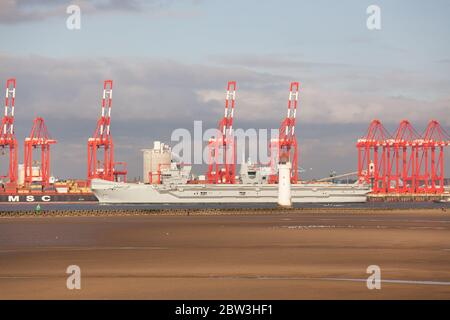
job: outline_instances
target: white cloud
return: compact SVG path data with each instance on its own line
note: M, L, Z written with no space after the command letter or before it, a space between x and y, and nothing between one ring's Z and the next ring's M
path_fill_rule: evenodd
M17 77L16 116L16 128L20 134L20 141L28 133L32 118L39 114L45 118L51 134L60 142L53 149L55 153L55 174L60 175L84 176L85 170L83 152L86 138L91 135L100 112L102 81L106 79L114 79L112 129L116 144L117 159L126 160L133 164L130 169L136 176L140 174L139 149L149 145L153 139L169 141L171 130L180 127L190 129L194 120L204 120L204 129L215 127L223 112L227 80L237 80L237 94L235 120L235 128L277 128L285 114L290 80L299 80L302 85L298 115L299 129L297 133L302 143L302 165L318 168L314 175L323 176L330 167L338 171L351 169L351 159L355 160L354 142L361 136L372 119L379 118L392 133L400 121L406 117L421 133L430 118L438 119L447 129L450 124L449 110L450 98L446 92L434 99L418 99L413 96L383 94L382 87L389 88L389 78L374 90L353 89L351 82L335 83L325 73L321 81L310 80L309 76L289 75L282 76L259 72L239 67L224 67L182 64L174 61L147 59L58 59L35 56L18 56L0 55L0 86L9 77ZM414 83L405 72L403 82L399 75L395 80L399 90L406 90L409 83ZM367 79L366 85L370 87L371 77L361 72L354 75L361 79Z
M83 14L101 14L119 11L121 12L138 13L155 12L160 11L170 6L175 0L71 0L42 0L38 1L34 0L3 0L1 4L0 17L0 24L13 24L22 23L45 20L57 16L65 16L67 6L74 4L80 6ZM168 14L166 11L164 14Z

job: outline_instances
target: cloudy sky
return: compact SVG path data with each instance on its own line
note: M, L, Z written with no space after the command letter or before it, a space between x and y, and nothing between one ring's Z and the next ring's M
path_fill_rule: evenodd
M44 117L51 135L59 141L53 148L52 171L58 177L86 177L86 140L93 133L100 110L100 96L103 79L114 79L112 130L116 146L116 159L129 162L129 178L142 176L141 149L150 146L153 140L170 141L171 132L178 127L192 130L194 120L204 120L204 128L215 127L223 111L224 89L228 80L236 80L238 84L235 128L277 128L285 113L289 81L300 81L302 88L297 132L301 150L301 166L308 169L307 177L322 177L334 170L340 173L354 171L356 164L355 139L363 135L370 121L379 118L392 133L403 118L409 119L421 133L431 118L438 119L450 132L450 2L446 0L423 1L399 0L394 1L332 0L301 1L297 0L154 0L144 1L96 0L88 1L44 0L0 0L0 80L3 84L9 77L17 77L16 118L16 133L21 142L31 128L32 119L38 115ZM373 3L381 8L381 30L369 31L366 26L367 7ZM66 7L76 3L81 9L81 30L68 30Z

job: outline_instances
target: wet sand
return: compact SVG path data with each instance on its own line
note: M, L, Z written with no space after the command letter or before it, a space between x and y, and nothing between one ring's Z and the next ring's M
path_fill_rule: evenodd
M284 299L450 299L450 210L352 210L336 208L282 211L271 210L212 212L187 211L172 215L144 214L111 216L49 217L0 217L0 299ZM67 290L65 269L70 265L78 265L81 269L81 290ZM382 290L369 290L366 285L368 265L377 265L381 267Z

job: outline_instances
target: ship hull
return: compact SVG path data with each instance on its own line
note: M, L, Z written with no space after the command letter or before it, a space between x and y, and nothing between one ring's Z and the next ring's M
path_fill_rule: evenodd
M199 203L277 203L278 199L278 186L272 184L250 185L241 184L227 185L201 184L163 185L138 184L130 183L112 182L98 179L93 179L91 185L92 190L98 199L100 203L141 204L166 204ZM367 201L367 194L369 190L358 186L342 185L320 184L297 184L291 186L292 200L293 203L358 203Z
M11 194L0 194L0 203L20 204L29 203L82 203L91 202L96 203L99 201L94 194L90 193L69 193L65 194L51 193L36 193L20 194L15 193Z

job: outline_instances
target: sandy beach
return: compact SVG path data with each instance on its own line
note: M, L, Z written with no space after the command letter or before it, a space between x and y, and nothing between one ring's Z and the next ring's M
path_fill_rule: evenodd
M145 214L132 214L73 216L0 217L0 299L7 299L417 299L450 299L450 211L438 209L402 210L348 210L344 208L282 211L268 210L213 211L209 212L196 210ZM369 290L366 285L366 268L371 265L377 265L381 268L382 290ZM66 267L77 264L81 270L81 290L68 290L66 286Z

